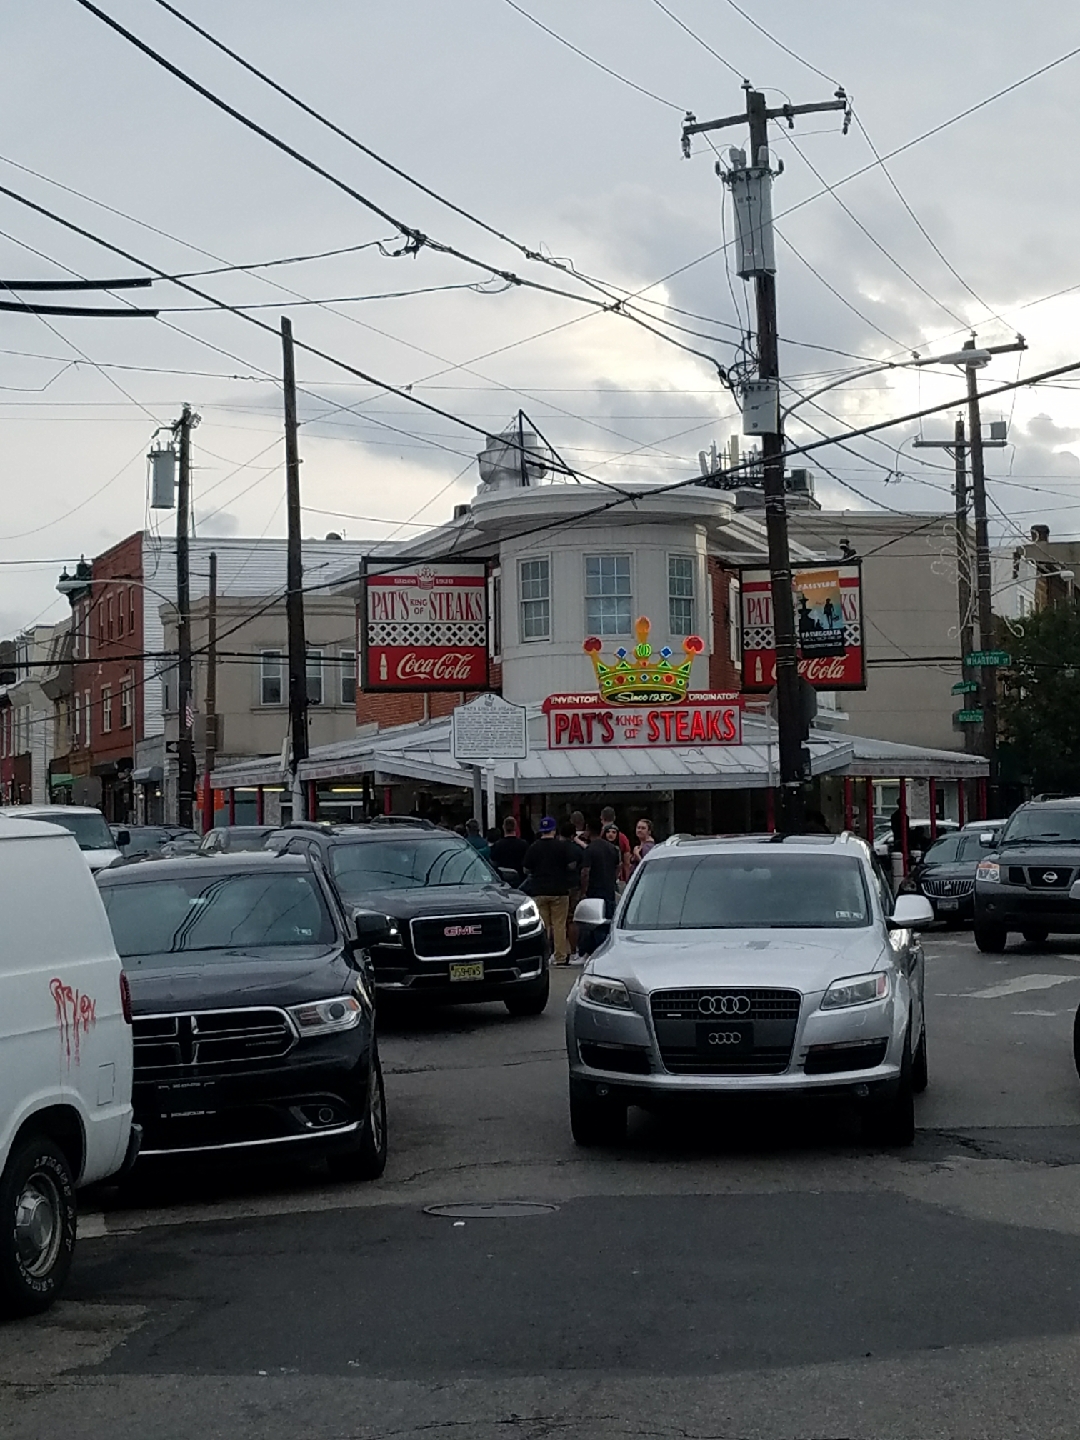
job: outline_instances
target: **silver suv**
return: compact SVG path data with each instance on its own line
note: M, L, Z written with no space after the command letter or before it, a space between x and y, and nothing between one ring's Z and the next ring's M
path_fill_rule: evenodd
M731 1094L847 1094L865 1104L865 1130L879 1143L909 1145L914 1137L914 1094L927 1086L923 953L916 933L934 918L926 898L913 894L894 899L879 863L864 840L848 835L673 839L653 849L637 869L617 909L607 940L597 949L569 995L567 1015L571 1127L579 1145L615 1143L625 1135L628 1104L653 1107L666 1100Z

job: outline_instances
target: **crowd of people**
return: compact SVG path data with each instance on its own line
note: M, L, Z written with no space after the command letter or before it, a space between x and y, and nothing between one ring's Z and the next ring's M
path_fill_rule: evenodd
M517 820L510 815L502 822L502 830L482 834L478 820L470 819L463 828L466 841L487 857L500 872L514 872L517 887L535 899L551 941L553 961L556 965L581 964L587 956L594 931L574 925L574 912L580 899L601 899L606 917L613 916L616 899L640 861L656 843L650 819L642 817L635 824L633 840L620 829L613 807L605 807L595 821L576 811L561 823L549 815L540 820L537 837L530 842L520 834Z

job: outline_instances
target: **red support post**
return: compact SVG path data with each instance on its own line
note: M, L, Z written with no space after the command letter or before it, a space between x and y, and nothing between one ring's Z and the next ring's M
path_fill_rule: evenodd
M932 844L937 838L938 834L937 809L937 780L931 777L928 782L929 802L930 839Z
M214 827L214 790L212 786L209 773L205 773L203 777L201 817L201 831L205 835Z
M984 820L988 818L987 811L988 796L987 793L987 777L983 776L978 778L977 786L978 796L978 807L979 813L977 819Z
M775 832L775 793L773 788L769 787L766 791L766 831L771 834Z
M317 817L317 783L314 779L307 782L307 807L308 813L306 818L314 821Z
M514 793L511 800L512 813L513 817L517 823L519 835L521 830L521 814L522 806L520 794Z
M261 785L256 788L256 825L263 825L265 822L265 812L264 789Z
M236 824L236 808L235 789L231 787L228 790L228 824L231 826Z
M903 873L905 877L909 870L909 843L908 820L908 809L906 779L901 777L899 783L899 804Z
M961 779L956 782L957 786L957 809L959 826L962 830L966 822L965 810L966 806L966 794L965 781Z
M392 787L388 785L383 787L383 814L388 815L392 813Z
M872 845L874 838L874 825L873 814L874 794L873 781L868 776L865 780L866 840Z
M854 827L854 782L852 776L845 776L843 781L844 791L844 827L846 831L852 831Z

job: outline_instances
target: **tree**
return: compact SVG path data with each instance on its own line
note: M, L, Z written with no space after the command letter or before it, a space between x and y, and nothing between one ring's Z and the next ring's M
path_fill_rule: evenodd
M1013 626L1006 643L1013 656L1010 670L1003 675L1004 688L1000 709L1003 771L1012 772L1004 776L1029 784L1035 792L1080 793L1080 607L1074 601L1036 612Z

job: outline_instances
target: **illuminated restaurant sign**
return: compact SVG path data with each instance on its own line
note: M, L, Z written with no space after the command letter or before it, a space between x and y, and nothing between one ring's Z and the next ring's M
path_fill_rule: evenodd
M682 702L632 705L624 702L613 705L597 694L558 694L547 697L542 707L547 719L549 748L553 750L684 747L742 744L742 716L740 696L731 693L692 692Z

